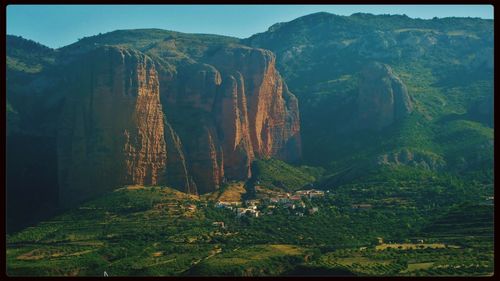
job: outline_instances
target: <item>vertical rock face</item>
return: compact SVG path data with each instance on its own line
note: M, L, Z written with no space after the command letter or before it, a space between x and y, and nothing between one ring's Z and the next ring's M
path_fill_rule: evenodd
M373 62L367 65L361 72L361 79L359 87L359 93L357 102L358 108L358 126L361 128L367 128L379 130L391 124L395 121L403 118L412 112L413 108L411 100L406 87L398 77L394 75L391 68L384 64Z
M165 183L169 183L168 184L178 188L182 188L185 192L193 194L197 194L197 189L196 184L193 180L188 171L187 162L183 148L182 143L179 137L172 128L168 122L165 122L165 139L167 147L167 152L168 156L166 164L165 175Z
M251 176L250 165L255 156L250 138L250 131L248 118L247 103L245 93L245 81L241 73L237 73L236 77L231 75L224 77L223 83L220 90L217 103L215 109L215 116L220 137L225 140L222 144L225 158L225 171L228 176L239 178L246 178Z
M236 81L229 84L236 86L236 101L233 97L233 105L238 104L240 109L238 116L235 120L240 120L241 125L236 127L241 129L239 134L229 135L238 142L243 138L244 143L250 143L254 156L259 158L276 157L291 161L295 157L300 157L300 147L295 147L285 152L287 146L294 142L300 143L298 107L296 98L289 91L275 67L275 57L270 51L244 47L222 49L209 59L210 63L217 67L223 74Z
M227 179L246 179L251 177L251 164L254 159L273 157L285 160L294 161L300 158L300 130L297 100L289 91L275 68L275 56L269 51L239 46L220 49L199 61L189 60L176 62L175 71L171 71L137 51L115 47L98 48L75 60L69 65L64 84L65 101L61 115L58 131L58 159L61 202L70 204L125 184L168 185L190 193L200 194L214 191Z
M67 93L58 129L58 152L59 180L61 203L68 205L72 203L114 188L123 184L158 184L162 179L166 162L166 149L162 108L160 103L158 78L153 62L145 56L137 52L111 47L94 50L79 60L75 61L68 71L65 89Z
M297 100L288 90L275 68L275 57L270 51L238 46L222 48L203 59L204 63L189 63L178 68L177 75L170 84L162 88L162 99L167 113L167 117L178 134L186 152L187 165L199 193L203 193L215 190L226 179L245 179L251 177L251 162L256 158L276 157L285 160L295 161L300 158L300 127ZM192 187L186 185L183 189L187 190Z

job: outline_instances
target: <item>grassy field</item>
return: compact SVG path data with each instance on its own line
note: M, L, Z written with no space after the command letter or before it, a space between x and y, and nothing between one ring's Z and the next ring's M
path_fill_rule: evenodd
M218 190L201 196L203 199L210 200L228 202L240 202L243 196L246 192L245 185L244 187L245 182L232 182Z
M377 250L396 249L404 250L413 249L424 249L429 248L433 249L446 248L447 246L446 244L440 243L425 244L425 243L420 244L406 243L401 243L387 244L383 243L385 244L378 245L374 248Z
M189 271L189 275L193 275L210 276L214 275L221 276L254 276L279 275L284 272L293 268L297 264L304 261L307 256L306 250L300 247L292 245L272 245L261 245L237 248L229 251L223 251L219 255L208 257L195 266Z

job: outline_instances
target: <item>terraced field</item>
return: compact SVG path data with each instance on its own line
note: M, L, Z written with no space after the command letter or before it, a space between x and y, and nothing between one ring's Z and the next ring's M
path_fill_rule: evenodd
M17 233L7 236L7 273L12 276L102 276L105 270L109 276L176 276L183 275L228 276L324 275L399 276L463 276L492 275L493 268L493 205L458 204L446 213L423 224L422 214L401 204L382 205L366 210L353 210L350 201L344 202L337 193L306 202L320 208L318 214L296 217L287 209L276 208L274 214L257 218L237 218L232 211L215 208L215 201L184 194L167 187L144 187L135 186L122 188ZM224 221L225 227L213 226L214 221ZM405 232L394 235L393 229L405 228ZM404 241L392 240L400 236L404 237ZM377 241L376 237L384 237L385 242Z

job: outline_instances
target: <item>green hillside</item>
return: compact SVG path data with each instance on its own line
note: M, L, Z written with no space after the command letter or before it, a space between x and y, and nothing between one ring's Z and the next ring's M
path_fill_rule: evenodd
M21 37L7 35L7 66L6 227L6 271L9 276L103 276L104 272L111 276L427 276L492 276L494 272L494 105L493 20L474 18L413 19L403 15L377 15L358 13L349 16L317 13L272 26L266 31L244 39L208 34L190 34L158 29L120 30L83 38L72 44L55 50ZM274 52L278 71L299 103L302 159L292 164L274 158L255 159L251 168L251 178L221 178L221 184L204 195L187 194L166 186L125 186L68 209L60 209L58 199L60 178L58 142L61 110L66 102L58 87L63 81L62 70L82 55L106 45L120 46L145 54L153 60L160 82L170 86L163 91L188 95L192 89L191 75L211 73L210 57L222 48L231 53L234 46L263 48ZM167 162L192 153L203 163L192 166L187 162L178 170L201 169L215 163L209 154L198 150L208 125L217 122L209 105L202 110L179 102L163 109L171 126L183 124L176 132L183 143L182 156L167 146ZM389 115L387 124L379 128L370 125L370 109L382 116ZM393 117L402 109L395 104L406 91L409 111L400 118ZM364 68L374 63L387 71L378 77ZM301 195L297 190L320 189L319 196ZM280 139L279 133L272 129L265 138ZM92 130L92 120L86 120L81 131ZM185 85L169 84L173 76ZM221 173L228 177L229 160ZM87 151L84 144L70 149ZM235 125L241 136L248 131ZM238 119L244 114L234 107ZM201 183L197 191L209 190ZM212 95L222 96L214 87Z
M451 18L424 20L398 15L377 15L358 13L347 17L326 13L316 13L287 22L273 25L265 32L257 34L242 41L246 44L269 49L275 52L278 68L287 81L290 89L299 99L304 160L307 164L325 166L330 172L338 174L345 170L362 169L359 174L378 167L372 164L381 155L404 149L417 150L444 161L441 169L461 175L465 173L479 181L492 172L493 106L493 20ZM415 110L407 119L396 122L380 131L360 130L352 129L351 121L363 112L357 112L358 83L361 69L372 60L389 65L406 86ZM470 156L471 150L480 155ZM478 103L482 109L475 109ZM491 175L486 177L492 182Z
M253 175L251 180L257 185L261 185L266 187L288 191L293 191L302 189L307 186L309 186L320 179L324 169L305 166L296 167L279 160L270 158L272 159L261 160L257 160L253 163L252 168Z

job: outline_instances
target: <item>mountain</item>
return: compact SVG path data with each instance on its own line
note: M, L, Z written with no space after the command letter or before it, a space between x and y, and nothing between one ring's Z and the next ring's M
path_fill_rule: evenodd
M376 130L380 130L392 124L398 120L402 120L412 112L413 108L412 102L405 86L398 77L393 74L392 70L389 66L382 64L373 62L366 65L362 70L359 85L359 93L357 97L356 103L358 107L356 114L357 119L353 125L354 129Z
M493 21L474 18L413 19L406 16L359 14L340 16L327 13L316 13L270 27L268 31L243 39L207 34L188 34L156 29L120 30L81 39L57 50L20 37L7 35L6 262L9 276L103 276L157 275L164 276L298 276L302 275L345 276L490 276L494 273L493 220L494 195L493 174Z
M251 164L254 159L272 157L294 162L301 158L299 111L296 98L288 89L275 67L275 57L270 51L238 45L234 39L218 36L193 35L157 30L133 30L115 32L83 39L72 45L56 50L47 50L54 62L37 70L36 75L31 75L29 70L18 68L12 61L26 61L28 66L30 49L20 44L12 46L17 51L8 53L8 74L9 86L7 95L11 113L16 113L16 117L9 129L9 138L21 136L35 142L35 136L44 136L56 152L52 157L56 163L51 172L56 171L58 191L61 205L68 206L125 184L143 184L148 185L167 184L189 193L198 194L214 191L227 179L246 179L251 177ZM9 36L9 42L25 40ZM9 155L9 159L16 159L19 155ZM13 171L13 178L21 176ZM20 80L11 83L12 77Z
M126 184L167 185L192 194L204 194L218 189L229 180L259 179L253 173L253 161L274 158L293 164L323 167L322 177L290 177L291 189L305 185L304 179L311 178L321 187L367 181L375 177L387 178L402 170L411 177L429 172L460 178L463 182L489 184L493 179L493 21L474 18L414 19L405 16L360 14L341 16L325 13L316 13L270 27L268 31L243 39L207 34L188 34L156 29L121 30L84 38L73 44L55 50L16 36L7 36L7 141L8 191L13 201L11 214L26 204L37 210L46 208L23 199L24 195L58 197L60 206L69 206ZM286 173L299 170L273 160L264 181L271 183L287 182Z
M242 43L255 47L270 49L276 54L277 67L299 100L304 161L309 165L321 165L329 169L333 182L340 184L366 175L392 163L420 168L431 169L492 183L493 145L493 21L476 18L413 19L403 15L377 15L359 13L348 16L340 16L327 13L316 13L272 26L266 31L244 39ZM378 161L389 155L399 154L402 150L409 151L408 160ZM474 157L469 151L477 151Z

